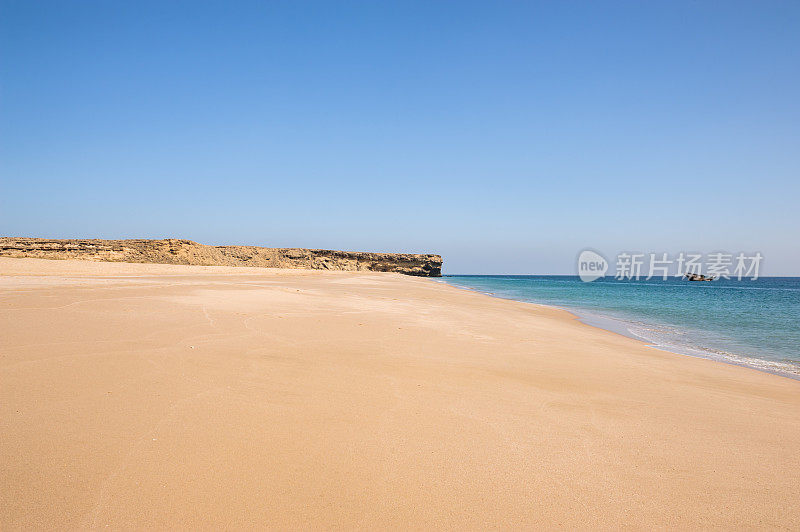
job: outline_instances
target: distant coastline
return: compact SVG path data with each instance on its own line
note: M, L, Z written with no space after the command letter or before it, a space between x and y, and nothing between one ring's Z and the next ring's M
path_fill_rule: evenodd
M20 258L75 259L114 262L145 263L216 266L265 267L300 269L394 272L412 276L437 277L441 275L442 257L435 254L380 253L296 248L269 248L254 246L211 246L183 239L162 239L158 240L140 239L118 240L86 239L57 239L10 237L0 237L0 256Z

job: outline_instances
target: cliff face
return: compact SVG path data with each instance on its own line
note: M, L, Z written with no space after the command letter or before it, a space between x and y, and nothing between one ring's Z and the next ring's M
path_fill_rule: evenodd
M156 263L190 265L211 265L367 271L396 272L410 275L436 277L441 275L442 259L440 255L355 252L291 248L266 248L251 246L208 246L191 241L178 239L144 240L51 239L0 237L0 256L54 259L74 259L119 262Z

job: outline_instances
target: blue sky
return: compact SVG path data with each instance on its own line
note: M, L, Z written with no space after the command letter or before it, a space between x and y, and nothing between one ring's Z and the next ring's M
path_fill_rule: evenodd
M9 1L0 1L0 234L18 236L123 238L183 237L205 243L442 253L447 273L573 273L576 254L588 246L613 256L617 251L762 251L765 275L800 275L800 2L209 2Z

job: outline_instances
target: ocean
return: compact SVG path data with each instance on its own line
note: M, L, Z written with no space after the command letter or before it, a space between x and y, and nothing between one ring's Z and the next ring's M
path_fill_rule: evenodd
M510 275L499 276L445 275L442 280L451 285L472 289L498 297L559 307L571 311L585 323L642 340L653 346L678 353L729 362L800 379L800 277L769 277L743 281L721 279L713 282L691 282L679 279L623 280L607 277L588 283L583 282L576 276L532 276Z

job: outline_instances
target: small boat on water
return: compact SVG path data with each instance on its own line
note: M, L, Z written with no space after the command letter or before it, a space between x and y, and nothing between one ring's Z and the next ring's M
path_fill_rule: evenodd
M708 276L696 273L687 272L684 277L690 281L713 281L718 278L714 276Z

